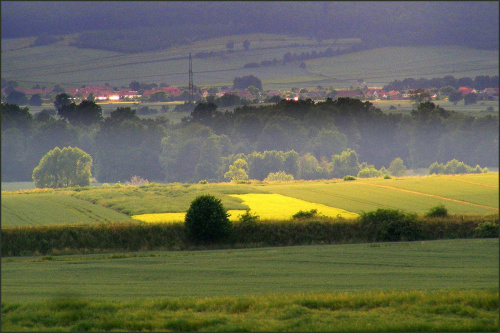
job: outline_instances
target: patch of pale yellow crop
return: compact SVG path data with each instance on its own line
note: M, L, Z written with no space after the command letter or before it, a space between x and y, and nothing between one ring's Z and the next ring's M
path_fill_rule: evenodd
M184 222L186 213L157 213L155 214L149 214L133 215L132 218L143 222L150 223L180 223ZM247 211L243 210L227 210L230 215L229 219L232 221L235 221L239 220L239 216L244 214Z
M322 204L314 203L294 198L278 194L262 194L253 193L249 194L243 194L239 195L235 194L230 196L242 199L244 205L247 205L252 213L259 215L261 219L289 219L296 213L301 210L304 211L309 211L312 209L316 209L319 215L323 215L331 217L335 217L340 216L347 219L355 218L359 216L358 214L338 208L327 206Z

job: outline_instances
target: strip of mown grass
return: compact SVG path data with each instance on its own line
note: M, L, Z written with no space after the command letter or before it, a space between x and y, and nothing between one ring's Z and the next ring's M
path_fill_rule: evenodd
M467 290L375 292L313 293L300 294L201 298L165 298L120 302L105 300L74 299L61 297L49 300L22 304L2 301L2 331L235 331L336 331L340 332L369 331L476 331L498 331L498 289L478 290Z

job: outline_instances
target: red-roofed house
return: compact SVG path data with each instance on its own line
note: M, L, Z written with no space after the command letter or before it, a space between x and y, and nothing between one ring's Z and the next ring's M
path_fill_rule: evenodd
M352 98L360 95L359 91L351 90L337 90L336 98L341 97L348 97Z
M470 93L475 93L478 92L474 89L467 87L460 87L458 90L464 95Z

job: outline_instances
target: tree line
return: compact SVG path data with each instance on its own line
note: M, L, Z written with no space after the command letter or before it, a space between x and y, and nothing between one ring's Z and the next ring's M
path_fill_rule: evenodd
M215 102L199 102L182 122L174 124L164 117L140 119L134 109L119 107L107 117L103 117L100 105L85 100L78 105L60 96L55 101L57 116L42 112L32 115L27 107L5 103L1 104L2 146L2 181L31 181L33 170L45 154L56 147L77 147L90 155L93 160L92 174L100 182L124 182L136 175L151 181L170 182L227 181L232 178L224 177L237 160L244 160L248 167L239 167L252 179L265 179L271 173L283 172L297 179L316 179L356 175L362 170L368 174L388 168L394 159L401 158L407 168L427 168L434 163L445 163L455 159L473 167L477 165L492 167L498 166L499 151L498 132L498 116L473 116L447 110L430 102L422 103L408 115L385 113L371 103L349 98L328 99L322 103L309 100L290 101L284 100L269 105L237 107L233 112L220 110Z
M428 79L422 78L418 79L410 78L406 78L402 80L396 80L383 87L383 90L388 91L395 90L400 91L402 90L424 88L422 89L452 87L455 89L459 89L459 87L467 87L479 90L483 90L487 88L499 88L499 79L498 75L494 76L477 76L473 79L469 77L457 78L453 76L449 75L442 78L436 78Z

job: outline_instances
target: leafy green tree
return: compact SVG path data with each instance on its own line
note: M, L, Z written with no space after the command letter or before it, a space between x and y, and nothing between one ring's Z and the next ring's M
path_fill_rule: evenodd
M222 162L222 150L221 137L216 135L212 135L207 138L201 147L200 156L198 163L195 168L195 176L196 180L200 180L205 179L211 180L215 179L217 170L221 166Z
M338 155L333 155L331 164L333 169L333 177L338 178L342 178L347 175L357 175L360 170L357 153L353 150L349 149Z
M40 95L38 94L33 94L29 100L28 104L31 106L41 106L42 104L42 99Z
M372 166L368 166L370 167L366 167L359 171L357 175L358 178L369 178L382 177L383 175L382 171L376 169Z
M71 104L72 103L71 96L65 93L59 93L61 94L57 94L54 101L54 106L57 111L60 112L61 109L65 106L67 106Z
M415 103L415 105L420 105L420 104L430 100L430 94L429 92L424 90L425 89L415 89L410 95L410 99L414 101Z
M159 91L154 93L149 96L149 101L152 102L166 102L169 100L169 96L163 91Z
M309 153L306 153L306 154L298 158L298 170L299 178L302 179L308 180L317 179L318 177L318 173L319 163L315 156Z
M190 114L192 121L206 125L211 125L214 117L218 106L214 103L206 103L200 102L195 106L194 110Z
M389 167L388 170L392 176L398 177L406 175L407 169L402 159L398 157L391 162Z
M4 130L10 128L18 128L22 130L26 130L32 125L33 121L33 117L28 108L28 107L21 108L18 104L3 103L3 101L0 106L1 118L1 129Z
M277 171L279 172L271 173L263 180L268 181L290 181L294 180L294 179L293 175L285 173L284 171Z
M448 99L451 102L455 105L460 101L463 99L463 95L461 91L457 91L449 94Z
M6 102L11 104L24 105L28 104L28 99L25 93L23 92L18 91L14 90L7 95Z
M238 159L233 163L234 164L229 166L229 170L224 174L224 178L229 179L235 182L243 180L248 180L248 176L247 173L248 169L248 165L246 161L242 159Z
M329 158L335 154L339 154L347 149L347 137L343 134L337 131L327 130L321 130L316 137L311 140L309 145L310 147L310 151L314 154L317 159L323 156Z
M61 150L58 146L42 157L38 166L33 171L33 180L37 188L56 188L74 186L90 186L92 159L90 155L78 148L66 147Z
M233 89L236 89L243 90L251 86L253 86L257 88L261 91L262 91L262 83L260 79L252 75L247 76L239 77L234 78L233 83Z
M478 99L478 95L475 93L467 93L469 94L465 94L463 97L465 105L476 104Z
M430 208L432 209L430 209L425 215L427 217L447 217L448 215L448 211L446 207L442 204Z
M232 227L232 223L228 219L229 215L223 205L221 200L212 195L201 195L193 200L185 216L185 227L188 238L196 243L207 243L219 241L222 241L230 235Z
M456 92L456 89L454 87L450 86L444 86L439 89L439 95L444 97L445 96L447 97L451 95L451 94Z

